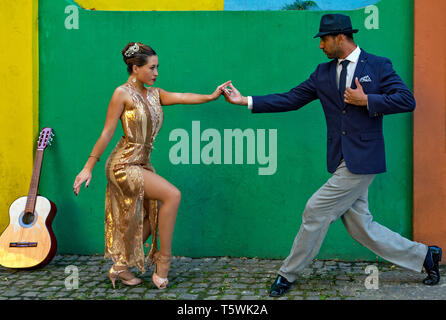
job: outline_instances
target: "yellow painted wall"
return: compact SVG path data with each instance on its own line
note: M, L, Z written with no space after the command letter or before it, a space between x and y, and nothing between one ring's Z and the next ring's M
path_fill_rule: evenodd
M38 136L38 55L37 18L38 0L19 0L15 1L0 1L0 40L1 44L0 57L0 98L1 118L0 137L0 232L8 225L9 219L8 209L12 201L19 197L27 194L31 178L36 141Z
M164 11L182 11L205 10L211 11L214 10L224 10L224 0L195 0L191 1L179 0L137 0L133 1L123 0L77 0L76 3L83 8L88 9L103 10L147 11L151 10Z

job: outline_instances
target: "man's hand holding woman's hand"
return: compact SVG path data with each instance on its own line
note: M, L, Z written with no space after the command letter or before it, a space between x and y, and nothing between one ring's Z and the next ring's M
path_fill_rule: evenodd
M242 105L248 105L248 98L241 95L241 93L232 85L231 81L228 82L230 83L222 88L222 90L223 94L226 101L233 104ZM226 87L229 85L230 89Z
M224 83L217 87L215 91L211 95L211 100L216 100L223 92L223 88L227 87L230 83L232 81L228 81Z

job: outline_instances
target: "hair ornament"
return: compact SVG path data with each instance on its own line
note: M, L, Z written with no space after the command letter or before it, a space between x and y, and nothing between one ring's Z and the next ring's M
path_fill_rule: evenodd
M134 45L130 46L127 50L126 49L125 56L129 57L138 52L140 47L139 46L135 41Z

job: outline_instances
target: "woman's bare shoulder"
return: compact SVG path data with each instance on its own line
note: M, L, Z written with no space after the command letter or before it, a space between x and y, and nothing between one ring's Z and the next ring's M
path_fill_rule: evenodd
M119 86L114 90L113 97L114 98L127 102L131 101L131 95L129 91L129 90L125 84Z
M129 89L126 84L126 83L123 84L115 88L114 93L121 95L125 95L125 94L129 95Z

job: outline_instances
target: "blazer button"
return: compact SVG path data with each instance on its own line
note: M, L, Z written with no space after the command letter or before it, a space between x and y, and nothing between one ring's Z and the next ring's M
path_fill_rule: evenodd
M346 110L344 110L346 109L342 110L342 114L346 114Z
M346 131L342 131L342 135L346 135Z

